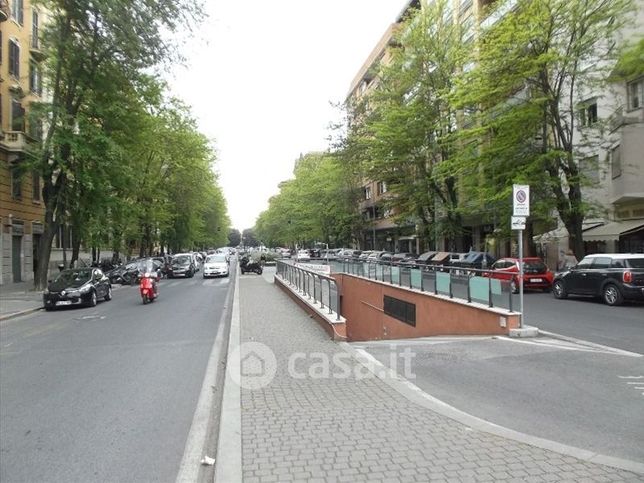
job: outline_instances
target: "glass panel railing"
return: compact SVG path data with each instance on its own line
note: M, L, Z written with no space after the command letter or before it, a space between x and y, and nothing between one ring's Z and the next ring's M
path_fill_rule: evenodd
M417 289L419 290L424 289L423 284L423 275L421 270L419 269L411 269L410 272L410 284L412 288Z

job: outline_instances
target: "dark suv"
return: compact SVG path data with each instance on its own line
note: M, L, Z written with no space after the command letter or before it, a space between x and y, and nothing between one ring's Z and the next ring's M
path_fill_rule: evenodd
M556 274L553 283L552 290L555 297L561 299L565 298L569 295L584 295L601 297L605 303L612 306L621 304L625 300L639 300L644 301L644 254L596 254L586 256L574 267Z

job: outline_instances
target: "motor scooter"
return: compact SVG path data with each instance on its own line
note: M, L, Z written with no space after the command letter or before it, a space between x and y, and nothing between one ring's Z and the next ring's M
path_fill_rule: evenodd
M247 272L253 272L261 275L263 271L262 266L258 262L254 261L250 261L248 256L243 256L240 261L240 265L241 273L244 274Z
M158 270L157 272L147 272L143 274L140 280L140 293L144 305L149 302L153 302L159 295L158 288L158 282L160 278L160 274Z

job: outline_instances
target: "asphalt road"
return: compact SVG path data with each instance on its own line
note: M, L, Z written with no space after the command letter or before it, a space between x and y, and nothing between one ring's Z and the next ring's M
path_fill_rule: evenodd
M395 347L386 342L356 343L384 364L393 368L427 393L465 412L486 420L524 433L611 456L644 463L644 358L631 353L547 337L532 339L486 338L438 338L397 341ZM405 371L403 352L407 347L413 354L409 371Z
M100 302L96 308L75 308L35 314L7 321L0 327L0 480L4 482L24 481L81 482L104 481L175 481L200 393L208 361L220 323L226 323L229 317L222 317L231 283L229 278L202 280L200 273L192 279L161 280L159 300L143 306L136 286L115 289L112 302Z
M543 330L600 344L628 351L644 354L644 303L626 303L622 306L612 307L603 304L599 299L593 298L572 297L562 300L555 299L552 294L532 292L526 292L524 296L525 314L526 323Z

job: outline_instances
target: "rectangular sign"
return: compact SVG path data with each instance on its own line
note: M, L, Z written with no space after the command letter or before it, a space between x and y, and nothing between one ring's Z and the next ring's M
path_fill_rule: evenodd
M520 216L512 216L511 219L511 229L514 230L524 230L526 225L526 217Z
M332 268L328 265L317 264L305 263L296 263L295 265L305 269L311 270L324 275L330 275L331 269Z
M513 216L520 217L526 217L530 215L530 189L529 185L516 185L516 183L513 187Z

